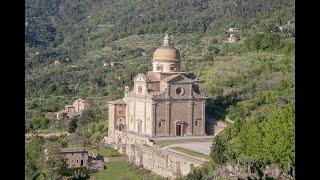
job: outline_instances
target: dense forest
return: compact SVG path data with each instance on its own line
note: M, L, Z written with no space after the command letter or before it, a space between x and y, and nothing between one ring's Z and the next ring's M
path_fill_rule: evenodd
M231 119L234 123L213 140L210 164L196 170L186 178L197 179L215 175L213 169L223 164L237 164L259 170L270 164L276 165L285 173L293 175L295 164L294 151L294 89L295 85L294 72L295 23L294 18L294 0L273 0L269 1L257 0L199 0L178 0L174 1L162 0L134 0L130 1L118 0L81 0L77 1L55 0L50 1L36 0L25 0L25 95L26 133L45 131L66 130L74 134L67 140L54 140L45 143L40 139L35 139L27 143L26 162L27 180L47 169L36 157L42 152L42 145L54 146L53 142L64 147L76 143L77 136L88 140L78 140L82 143L98 142L107 132L107 110L104 104L109 100L114 100L122 97L125 85L132 87L132 80L137 73L151 70L151 53L162 44L162 39L166 31L170 32L172 41L180 51L183 71L194 72L198 77L201 89L209 98L206 107L207 116L217 120ZM93 106L80 118L72 120L66 125L45 118L46 112L56 112L78 98L88 99ZM244 43L227 43L227 30L230 26L240 29L240 36L246 39ZM102 67L106 62L120 62L125 65L121 68ZM57 60L61 64L54 64ZM40 148L35 144L41 144Z

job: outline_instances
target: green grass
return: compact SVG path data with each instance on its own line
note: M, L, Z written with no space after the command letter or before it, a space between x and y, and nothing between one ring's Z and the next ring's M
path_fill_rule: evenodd
M135 180L140 180L142 179L136 171L133 171L129 170L129 168L127 162L123 160L124 161L120 161L112 163L106 163L107 169L97 173L89 179L110 180L126 179Z
M179 147L173 147L169 149L171 149L177 151L193 156L202 158L207 159L211 158L210 157L210 156L205 154L189 150L190 149L187 149Z
M121 160L121 161L110 163L106 163L107 168L106 169L95 174L90 177L90 180L117 180L140 180L144 179L161 180L166 179L162 177L154 174L147 170L143 169L139 169L136 167L130 167L126 161L125 160Z
M117 151L111 148L104 147L100 147L97 151L98 154L104 157L110 157L121 156L121 154Z

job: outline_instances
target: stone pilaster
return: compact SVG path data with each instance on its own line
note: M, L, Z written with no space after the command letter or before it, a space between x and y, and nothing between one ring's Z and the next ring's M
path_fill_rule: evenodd
M201 131L204 135L205 133L205 99L203 99L202 102L202 118Z
M133 118L133 131L136 132L137 131L136 128L136 99L137 98L133 97L133 100L134 104L133 102L134 107Z
M190 91L189 98L192 98L193 96L193 91L192 84L190 84Z
M193 133L193 129L194 123L193 124L194 120L193 121L194 117L194 103L191 99L189 102L189 117L188 130L187 134L190 135L194 134Z
M125 98L126 106L126 112L125 125L125 129L126 131L129 130L129 122L130 116L129 118L130 111L130 107L129 109L130 103L129 104L130 101L131 100L125 97L124 100Z
M156 102L154 101L152 101L151 117L151 124L152 132L152 136L156 136Z
M165 134L169 134L170 136L171 132L171 103L170 101L166 101L166 117L165 130Z
M143 121L144 125L144 134L146 134L146 106L147 104L145 100L144 103L144 123Z

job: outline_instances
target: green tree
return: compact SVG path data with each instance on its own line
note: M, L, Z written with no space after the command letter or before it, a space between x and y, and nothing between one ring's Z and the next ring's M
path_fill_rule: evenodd
M68 132L70 133L74 133L76 130L78 126L77 127L77 123L78 119L76 118L72 118L69 123L68 126Z
M61 84L63 85L59 85L58 84L57 89L55 93L57 95L67 95L71 93L72 92L68 87L67 85Z
M264 162L268 162L273 163L279 165L283 169L287 171L295 165L295 134L294 109L294 105L288 105L279 112L274 116L270 118L266 121L262 123L262 132L266 135L262 140L263 147L261 150L261 156Z
M47 146L47 159L45 163L46 167L47 168L50 175L54 177L64 176L68 174L68 166L66 157L62 154L60 152L60 148L61 148L59 144L51 143L50 142Z
M50 122L51 121L47 119L42 116L38 117L31 123L34 124L30 126L35 130L38 129L47 129L49 126Z
M44 145L45 141L43 137L36 136L32 136L30 140L27 141L25 149L25 169L26 177L27 179L31 179L33 177L37 174L43 171L44 167Z

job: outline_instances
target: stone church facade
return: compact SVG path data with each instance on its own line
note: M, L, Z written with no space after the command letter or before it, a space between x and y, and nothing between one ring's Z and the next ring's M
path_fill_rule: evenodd
M145 137L189 136L205 135L205 101L206 97L200 92L195 75L192 73L181 72L181 63L179 51L170 43L170 38L166 35L162 46L157 49L153 54L152 63L153 71L144 73L139 73L134 79L134 86L132 90L129 90L129 87L125 87L125 98L114 101L108 102L109 112L108 131L108 135L111 139L116 132L123 132L130 133Z

